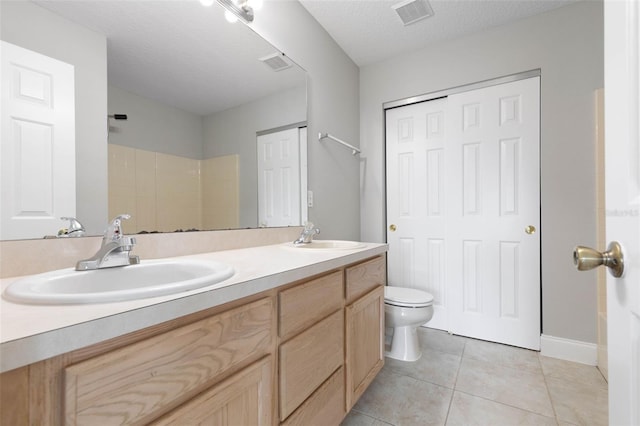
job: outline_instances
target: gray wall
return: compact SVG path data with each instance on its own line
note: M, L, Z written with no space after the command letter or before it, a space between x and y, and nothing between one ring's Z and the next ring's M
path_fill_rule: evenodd
M363 168L362 213L362 236L364 240L385 241L384 196L384 130L382 103L390 101L537 68L541 68L541 136L542 272L543 334L586 342L596 342L596 289L595 274L577 273L572 264L572 251L576 244L595 245L595 175L594 90L603 86L603 5L598 0L578 3L541 15L470 36L439 44L384 62L362 68L360 73L361 143L367 167Z
M271 43L295 61L308 72L308 161L309 189L314 191L314 207L309 209L309 220L313 222L322 230L321 238L360 239L359 171L361 159L357 156L352 156L349 150L330 141L318 142L317 136L319 132L328 132L354 145L359 146L359 112L358 91L359 83L358 68L327 33L308 13L300 3L292 1L268 1L256 14L255 22L250 26Z
M112 130L109 136L109 143L117 144L139 149L195 159L203 159L203 120L202 116L163 104L110 85L108 89L108 114L115 114L126 113L129 118L125 121L110 119L110 126Z
M22 1L0 1L0 38L6 41L73 65L75 69L76 153L76 215L83 223L90 234L102 233L107 222L107 77L106 38L102 35L70 22L28 2Z
M258 227L257 160L256 132L306 121L306 86L291 89L233 108L209 116L204 119L204 159L233 154L240 154L240 227Z

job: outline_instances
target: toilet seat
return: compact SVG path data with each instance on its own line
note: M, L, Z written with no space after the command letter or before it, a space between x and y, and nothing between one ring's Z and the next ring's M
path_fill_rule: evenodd
M385 304L401 307L416 308L431 306L433 303L433 296L429 293L419 290L411 288L392 286L385 286L384 291L384 296Z

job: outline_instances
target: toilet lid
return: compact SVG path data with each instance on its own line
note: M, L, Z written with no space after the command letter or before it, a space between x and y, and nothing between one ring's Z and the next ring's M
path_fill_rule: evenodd
M424 307L432 305L433 301L433 296L429 293L417 289L392 286L385 286L384 290L385 298L385 303L396 306L405 307Z

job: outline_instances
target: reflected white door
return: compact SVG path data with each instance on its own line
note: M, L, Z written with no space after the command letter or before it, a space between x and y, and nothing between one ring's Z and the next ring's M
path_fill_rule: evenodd
M540 106L539 77L527 79L452 95L449 99L447 134L447 259L450 331L457 334L538 350L540 346L540 273L539 110Z
M298 128L290 129L258 136L257 141L258 163L258 191L259 227L287 226L297 226L302 224L301 212L300 149L300 132Z
M386 110L387 210L388 273L390 285L414 288L429 292L434 296L434 317L428 322L429 327L447 330L445 254L446 208L444 181L445 117L447 98Z
M75 217L75 128L74 69L71 65L3 41L0 46L2 59L1 78L1 99L2 103L0 165L2 200L0 211L0 239L41 238L47 235L55 235L60 227L66 223L60 220L61 215Z
M606 237L608 242L617 241L621 244L625 260L625 274L620 278L614 278L607 272L607 299L609 386L609 424L614 425L640 425L640 140L640 25L639 21L640 5L634 1L617 2L606 1L605 6L605 151Z

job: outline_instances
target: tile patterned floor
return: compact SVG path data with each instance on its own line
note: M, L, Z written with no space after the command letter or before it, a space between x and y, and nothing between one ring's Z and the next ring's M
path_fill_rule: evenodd
M606 425L608 416L607 383L595 367L540 356L538 352L451 335L445 332L422 328L419 330L423 354L421 359L411 364L387 358L383 369L343 422L343 426L467 425Z

